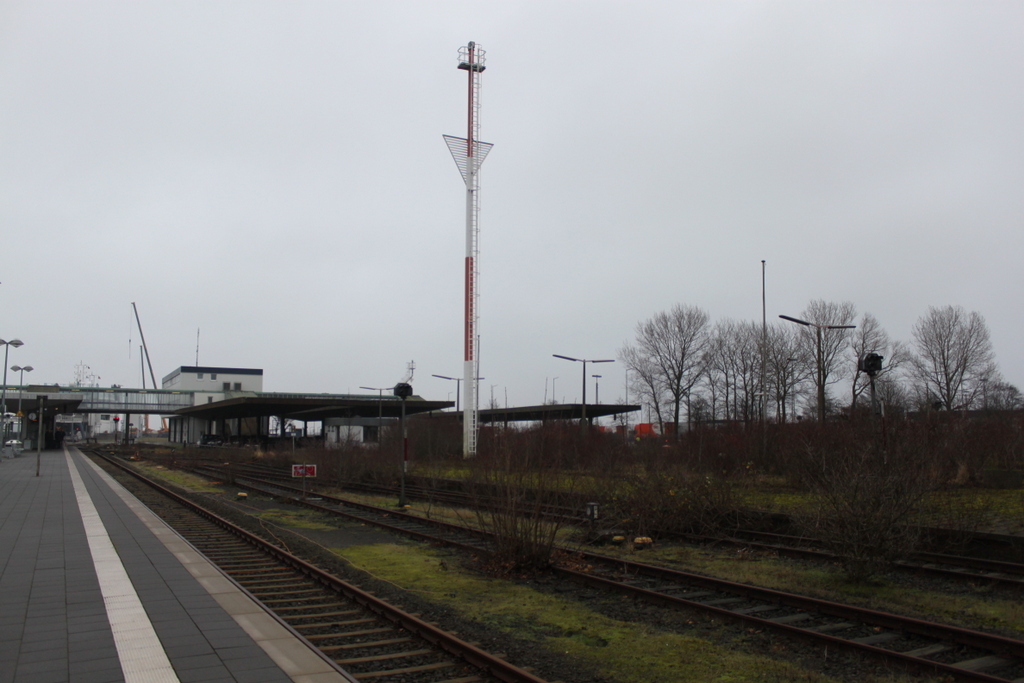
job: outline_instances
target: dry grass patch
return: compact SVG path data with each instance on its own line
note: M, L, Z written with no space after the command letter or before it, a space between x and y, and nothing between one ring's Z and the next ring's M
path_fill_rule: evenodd
M199 476L179 470L170 470L160 465L156 465L146 462L132 463L142 473L149 478L165 481L187 490L202 493L223 493L223 489L215 482L211 482L208 478Z
M318 520L323 519L322 514L311 510L288 510L273 508L269 508L253 514L256 518L276 525L300 529L324 531L330 531L338 528Z
M376 577L415 592L425 599L457 611L463 618L496 628L516 637L535 641L550 652L572 658L610 678L625 683L641 683L687 681L806 681L823 683L832 679L805 671L794 665L765 657L735 652L702 639L607 617L575 601L563 599L521 585L481 576L443 562L442 552L434 549L388 544L349 548L337 553Z

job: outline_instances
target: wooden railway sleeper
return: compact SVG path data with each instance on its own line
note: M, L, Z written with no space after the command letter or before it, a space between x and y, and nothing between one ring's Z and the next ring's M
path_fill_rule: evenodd
M340 628L348 626L353 626L371 623L377 623L381 620L377 618L362 618L343 621L331 621L320 623L296 625L291 625L295 630L300 631L312 630L330 627L336 628Z
M393 627L379 627L381 628L367 629L347 633L337 636L340 638L348 638L382 634L385 633L396 633L401 632ZM326 646L320 646L319 649L324 652L329 654L332 652L345 648L343 645L330 645Z
M322 603L306 605L286 606L278 608L274 611L279 613L286 612L306 611L342 607L351 607L350 603L337 601L332 603ZM305 618L308 616L316 616L319 614L315 612L313 614L307 615L298 614L286 616L282 618Z
M426 656L434 654L434 650L424 649L410 651L384 654L375 656L371 656L341 659L334 659L337 663L343 666L355 664L360 664L414 657Z
M284 577L277 579L268 579L262 580L241 578L233 574L232 577L249 589L258 588L285 587L294 586L309 585L308 579L293 577Z
M413 642L413 639L406 637L397 638L356 643L334 646L332 651L339 651L354 650L366 648L383 647L410 642Z
M361 673L351 672L351 675L358 680L364 680L409 674L420 673L459 666L459 663L448 661L444 661L436 663L410 667L378 671L362 672Z
M362 614L362 610L353 609L329 612L318 612L306 615L299 614L295 615L281 616L290 622L295 621L322 618L331 618L344 617ZM290 608L282 608L283 611Z

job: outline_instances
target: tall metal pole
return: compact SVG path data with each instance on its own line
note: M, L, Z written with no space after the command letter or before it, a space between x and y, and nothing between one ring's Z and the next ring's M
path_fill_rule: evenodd
M762 331L761 354L761 374L760 372L762 400L761 418L763 422L766 421L766 407L767 403L766 382L766 370L767 336L766 313L766 278L765 273L766 261L762 259Z
M583 423L586 424L586 366L587 360L582 360L583 365L582 386L582 409L581 418Z
M459 68L468 72L468 100L467 135L465 139L445 135L444 138L466 184L466 248L464 270L465 300L464 307L464 380L466 387L463 427L463 457L473 457L477 451L479 388L479 336L477 325L479 315L477 286L479 277L478 250L479 227L478 182L478 171L492 144L479 142L479 122L481 75L484 70L485 52L472 41L460 50Z
M817 412L818 422L822 425L825 421L825 396L823 359L822 338L822 328L817 325L816 330L817 354L817 398L818 408Z
M378 451L381 447L382 441L382 398L384 390L390 390L390 388L377 388L364 386L360 386L361 389L372 390L376 390L379 392L378 407L378 426L377 441Z
M7 431L7 411L6 404L7 366L10 343L5 343L5 354L3 380L2 398L0 398L0 455L6 451Z
M766 385L767 347L766 302L766 279L765 275L766 261L762 259L762 330L761 353L760 389L761 397L761 413L760 417L762 425L762 454L766 456L767 450L767 389Z
M36 477L40 476L40 465L42 445L44 436L44 424L45 404L48 396L38 396L38 419L37 450L37 462Z
M31 366L16 366L11 367L12 370L20 373L19 384L19 393L17 414L19 418L19 424L18 439L24 442L25 436L25 428L24 417L22 413L23 376L26 371L30 372L35 369Z
M5 354L3 378L2 398L0 398L0 434L2 434L2 439L0 439L0 454L1 456L6 448L7 432L7 409L6 404L7 382L7 368L9 349L11 345L18 349L24 343L19 339L15 339L8 341L0 339L0 344L4 345L5 349Z
M402 443L402 462L400 480L400 489L399 506L403 508L406 504L405 481L408 462L408 438L406 424L406 411L405 406L406 396L401 396L401 421Z

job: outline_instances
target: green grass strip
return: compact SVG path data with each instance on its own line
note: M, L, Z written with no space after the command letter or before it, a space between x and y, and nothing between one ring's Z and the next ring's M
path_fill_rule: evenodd
M602 675L623 683L664 683L699 681L801 681L823 682L832 680L806 671L790 663L733 651L700 638L665 631L604 616L575 601L562 599L515 583L488 578L455 567L455 562L443 562L442 551L410 545L381 544L353 547L336 552L375 577L416 592L430 601L457 611L463 618L493 627L518 637L534 640L550 652L570 657L598 670Z

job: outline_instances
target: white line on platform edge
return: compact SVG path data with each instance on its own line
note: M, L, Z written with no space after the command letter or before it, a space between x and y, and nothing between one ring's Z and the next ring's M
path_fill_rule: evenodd
M180 683L110 538L73 459L66 449L65 454L107 613L126 683Z

